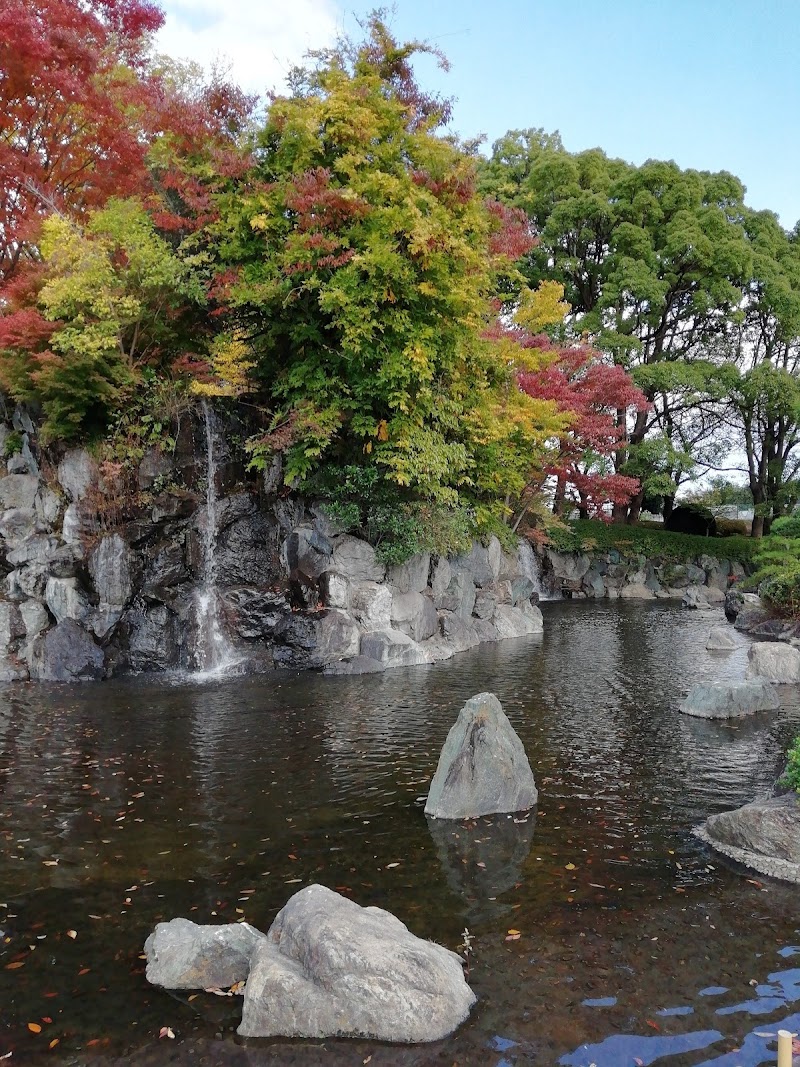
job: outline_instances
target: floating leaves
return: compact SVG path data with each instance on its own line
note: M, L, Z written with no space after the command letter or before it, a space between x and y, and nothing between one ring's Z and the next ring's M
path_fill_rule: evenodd
M175 1039L175 1034L173 1030L167 1026L162 1026L159 1033L159 1038L164 1038Z

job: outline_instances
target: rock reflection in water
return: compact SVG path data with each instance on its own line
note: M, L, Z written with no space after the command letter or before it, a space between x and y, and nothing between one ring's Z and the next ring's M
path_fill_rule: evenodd
M521 881L523 868L531 849L537 812L533 809L526 813L490 815L466 822L455 822L426 816L428 824L448 886L464 901L466 920L475 923L509 911L509 906L497 899Z

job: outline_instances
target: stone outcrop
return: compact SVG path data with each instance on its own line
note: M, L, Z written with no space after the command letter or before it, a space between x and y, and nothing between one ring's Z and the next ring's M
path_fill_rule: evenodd
M749 647L747 678L759 678L775 683L800 683L800 649L784 644L761 642L756 642Z
M781 705L778 694L770 684L762 679L734 682L721 682L699 685L692 689L678 710L685 714L700 718L723 719L743 717L760 711L775 710Z
M276 917L265 939L257 944L245 990L242 1021L237 1032L246 1037L280 1036L315 1038L346 1036L410 1043L437 1041L449 1035L466 1019L476 998L465 981L460 958L453 952L414 936L398 918L377 907L362 907L320 885L312 885L295 894Z
M700 554L694 561L680 564L656 557L649 559L643 555L634 553L625 557L617 550L574 553L560 553L549 548L544 551L545 578L554 589L568 596L591 599L616 598L637 600L662 599L682 599L686 606L696 608L724 602L725 594L731 583L746 576L742 564L707 554ZM724 553L724 539L710 541L714 549Z
M537 804L537 791L533 775L521 741L508 720L496 696L489 693L482 693L468 700L462 709L444 744L430 789L425 809L426 815L440 819L468 819L490 814L528 810Z
M701 838L721 853L765 875L800 884L800 798L795 792L755 801L737 809L712 816L695 832Z
M199 925L184 918L178 918L158 924L145 942L144 951L147 958L146 977L151 984L169 989L190 989L227 988L248 978L252 957L259 943L264 942L266 937L247 923L234 923L223 925Z
M196 595L204 579L207 468L205 426L188 416L177 433L174 453L149 447L127 485L118 484L83 448L67 450L49 483L45 481L31 449L31 431L25 433L26 456L11 457L0 480L0 553L6 593L0 592L0 680L32 679L54 681L88 680L117 674L192 669L200 631ZM318 502L283 496L254 484L230 457L223 433L217 443L214 574L219 620L236 659L252 671L280 667L359 673L435 662L488 641L534 635L543 629L537 605L539 564L531 546L524 542L509 555L495 538L454 559L436 559L425 552L387 570L370 543L341 529ZM122 499L127 510L122 517L116 512Z

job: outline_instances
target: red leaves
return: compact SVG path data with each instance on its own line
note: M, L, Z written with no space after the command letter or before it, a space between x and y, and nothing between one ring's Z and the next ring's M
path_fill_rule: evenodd
M513 261L520 258L535 247L538 241L531 231L531 225L527 215L522 209L511 207L494 200L486 200L485 205L488 213L495 221L495 228L489 239L489 250L492 255Z

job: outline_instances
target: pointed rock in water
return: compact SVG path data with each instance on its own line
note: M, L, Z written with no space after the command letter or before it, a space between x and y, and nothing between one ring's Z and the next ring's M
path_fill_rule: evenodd
M532 772L521 741L508 720L496 696L490 693L482 693L468 700L462 709L444 744L425 808L425 813L436 818L455 819L473 818L488 814L526 810L536 805L538 796Z
M177 918L167 922L158 923L145 943L144 950L147 957L146 978L151 984L170 989L190 989L227 988L237 982L247 980L251 958L258 944L266 941L265 935L246 923L235 923L220 925L199 925L184 918Z
M257 944L245 991L242 1022L237 1033L247 1037L279 1036L321 1038L338 1035L408 1043L435 1041L450 1035L467 1017L476 997L465 981L460 958L453 952L414 936L398 918L378 907L363 907L320 885L311 885L296 893L278 914L266 938Z

